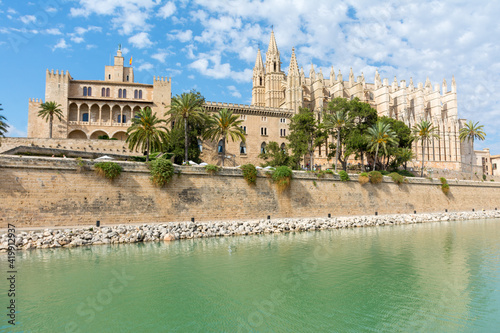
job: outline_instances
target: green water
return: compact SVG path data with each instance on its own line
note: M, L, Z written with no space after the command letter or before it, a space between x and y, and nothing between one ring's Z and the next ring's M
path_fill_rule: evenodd
M3 313L0 331L29 332L263 332L496 332L500 331L500 220L495 220L472 221L326 231L303 233L189 240L166 243L155 243L17 252L17 326L8 326ZM0 296L2 309L9 303L3 291ZM2 268L6 268L6 257L1 255Z

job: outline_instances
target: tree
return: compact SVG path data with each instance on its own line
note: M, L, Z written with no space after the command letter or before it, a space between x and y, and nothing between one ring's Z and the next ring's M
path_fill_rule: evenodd
M426 120L422 120L419 124L416 124L413 128L413 132L416 138L420 140L422 145L422 160L421 173L421 177L423 177L424 164L425 154L425 143L430 141L433 138L440 138L435 132L437 127L432 126L432 123Z
M264 166L269 166L273 167L284 166L290 166L290 156L289 156L286 148L282 149L277 142L272 141L267 144L265 151L258 156L265 161Z
M210 118L208 127L203 136L204 137L217 142L222 138L222 166L224 166L224 163L226 151L226 142L230 137L233 142L238 139L241 139L241 141L245 142L246 138L243 130L239 127L243 121L238 119L240 117L236 115L224 108L218 111L218 113L213 114Z
M387 169L391 163L391 168L396 169L401 165L412 159L412 155L408 151L411 147L412 143L415 138L412 134L412 130L403 122L389 117L384 116L379 119L390 124L391 128L395 133L397 137L397 145L392 146L387 149L385 168Z
M7 132L7 128L10 127L6 122L7 119L2 115L0 115L0 137L5 137L5 133ZM1 108L1 103L0 105L0 111L3 111L3 108ZM0 144L1 146L1 142L0 140Z
M157 151L161 150L162 145L166 140L167 129L162 125L167 121L157 118L156 114L152 112L151 108L147 107L138 112L137 116L132 119L132 125L127 130L127 134L129 135L126 140L129 144L129 149L133 150L139 147L142 151L146 150L146 162L149 161L150 150Z
M183 128L175 127L168 131L167 130L166 140L164 145L163 150L164 151L174 154L174 162L177 164L182 164L185 159L185 136ZM204 125L199 124L193 125L188 123L189 130L188 135L188 139L189 143L188 148L188 161L194 161L196 164L201 162L200 156L201 152L198 143L198 139L201 135Z
M49 122L49 138L52 138L52 134L53 118L56 117L60 122L63 118L63 114L61 108L60 110L61 105L56 103L55 101L48 101L46 102L41 104L40 109L37 115L43 119L50 121Z
M337 111L332 114L326 114L324 120L324 124L326 128L331 129L336 132L337 140L335 159L335 172L337 172L337 167L339 155L339 151L341 146L341 129L349 124L351 121L349 117L348 112L345 108L341 110Z
M375 150L375 156L373 170L374 170L377 163L378 153L381 147L386 155L388 146L392 146L397 145L397 137L395 133L391 128L390 124L385 122L379 119L374 125L367 130L367 138L369 142L369 147L371 151Z
M287 138L292 151L292 163L297 168L307 153L310 157L310 165L312 168L313 162L313 154L316 147L323 143L325 138L324 133L314 115L308 108L300 108L299 113L294 115L291 119L290 125L289 127L290 133Z
M184 127L184 161L188 162L188 150L189 142L188 131L189 123L196 123L203 122L207 119L204 115L204 109L203 107L205 100L199 92L192 91L188 93L183 93L172 98L170 106L166 106L169 110L165 113L165 116L169 116L168 122L174 122L175 127Z
M483 129L484 125L479 125L479 122L474 123L471 121L465 123L465 127L464 127L459 130L459 137L462 142L466 140L471 143L471 157L470 161L471 167L470 166L471 177L471 181L473 172L472 166L473 162L472 161L474 154L474 140L477 139L483 141L486 135Z

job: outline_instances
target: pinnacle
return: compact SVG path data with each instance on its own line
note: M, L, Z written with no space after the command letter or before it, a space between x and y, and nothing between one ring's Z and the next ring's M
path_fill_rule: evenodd
M269 44L267 53L279 53L275 37L274 32L275 31L271 31L271 35Z

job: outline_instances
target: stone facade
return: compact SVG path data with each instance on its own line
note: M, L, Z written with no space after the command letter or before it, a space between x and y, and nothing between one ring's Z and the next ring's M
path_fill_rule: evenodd
M181 175L175 177L162 189L151 184L149 171L145 163L119 162L124 170L119 177L112 182L97 175L92 169L92 163L88 163L88 170L79 170L78 162L73 159L0 156L0 220L3 224L14 223L18 229L22 227L95 224L98 219L102 225L125 223L148 223L178 221L189 221L193 216L197 221L265 219L269 214L272 219L292 217L326 217L329 213L334 217L373 214L392 214L438 212L493 210L499 207L500 186L499 182L461 181L449 180L450 192L447 196L442 192L440 180L410 179L408 183L397 185L387 176L381 184L359 184L355 175L351 175L351 181L343 182L337 176L327 175L319 180L313 173L295 172L289 189L281 193L263 171L259 173L256 185L248 185L239 169L227 168L214 175L208 174L203 167L183 167Z
M477 167L474 171L480 174L490 175L495 176L500 176L500 155L491 155L489 148L484 149L479 151L473 151L476 159L475 163Z
M61 105L63 120L54 119L53 132L53 138L88 139L96 139L102 135L107 135L111 138L122 140L127 139L126 130L131 124L132 117L142 108L149 107L156 113L163 117L164 105L170 105L171 95L171 79L155 77L153 84L134 83L133 67L124 67L124 60L120 49L114 59L114 66L105 66L105 80L74 80L68 71L46 71L46 84L45 101L54 101ZM48 138L49 126L46 121L37 116L42 100L38 99L29 99L28 138Z

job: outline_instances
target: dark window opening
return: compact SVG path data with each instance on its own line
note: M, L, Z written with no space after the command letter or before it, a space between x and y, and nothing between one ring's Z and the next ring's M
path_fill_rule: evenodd
M89 114L87 113L83 113L82 116L82 121L84 122L88 122L89 118Z
M83 87L83 96L87 96L87 87Z

